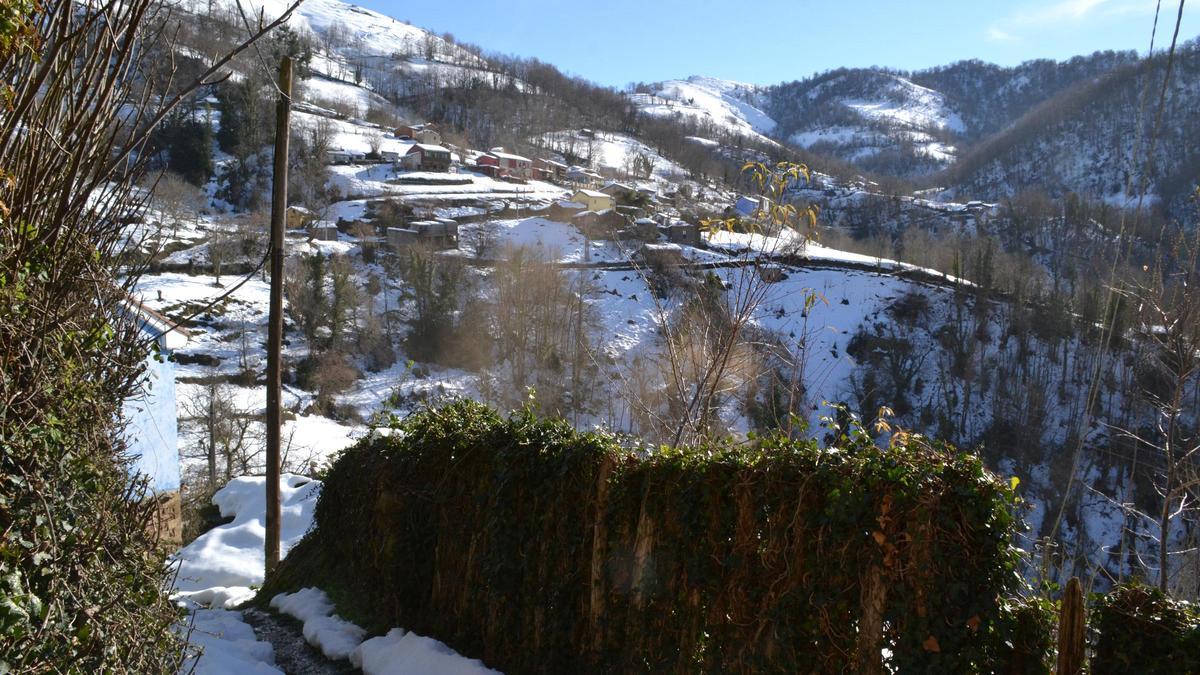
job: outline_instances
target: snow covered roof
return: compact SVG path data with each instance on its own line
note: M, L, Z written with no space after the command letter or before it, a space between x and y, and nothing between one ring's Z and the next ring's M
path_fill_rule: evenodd
M500 159L506 159L527 162L531 162L531 160L522 156L500 151L489 151L487 154Z
M131 317L138 321L140 330L159 342L161 348L169 350L177 349L186 345L190 337L190 332L159 312L151 308L132 296L128 296L125 306Z
M599 191L587 189L578 189L575 194L581 194L588 197L595 198L609 198L610 195Z
M410 153L414 152L418 148L425 152L440 153L444 153L448 154L450 151L443 146L430 144L417 143L411 146L408 152Z
M604 209L599 211L585 211L575 214L573 218L581 219L591 217L606 216L615 212L613 209Z
M581 209L586 208L584 204L577 202L565 200L561 200L555 203L560 207L565 208Z

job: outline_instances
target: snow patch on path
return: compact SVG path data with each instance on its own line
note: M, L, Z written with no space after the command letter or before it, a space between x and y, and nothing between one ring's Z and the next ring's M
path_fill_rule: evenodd
M188 641L189 654L178 672L199 675L227 675L234 672L240 675L282 675L283 671L275 667L273 647L270 643L258 641L252 628L244 622L242 613L218 609L200 609L192 613L192 626L177 624L174 630Z
M348 658L355 667L361 668L366 675L487 675L500 673L484 666L480 661L464 657L440 641L395 628L383 636L364 641L366 630L334 614L334 604L322 590L310 587L291 593L280 593L270 600L272 607L303 622L303 632L309 643L318 648L329 658Z
M464 658L440 641L405 631L400 628L394 628L384 636L373 638L362 643L355 651L350 661L367 675L482 675L496 674L500 672L487 668L480 660Z
M333 659L347 659L366 636L366 631L354 624L334 614L334 605L323 591L315 588L305 588L295 593L281 593L273 597L270 603L271 607L295 618L303 623L303 634L309 643L323 652L326 657Z

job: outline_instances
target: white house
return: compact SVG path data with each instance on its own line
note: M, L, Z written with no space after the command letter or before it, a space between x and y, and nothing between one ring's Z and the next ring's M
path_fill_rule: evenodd
M160 535L165 542L177 542L183 536L179 492L181 483L179 458L174 363L170 357L173 352L187 343L189 334L164 316L130 297L125 306L128 317L137 323L141 335L149 346L145 362L146 370L136 392L123 403L122 418L126 422L125 435L128 453L134 460L134 470L148 479L154 498L159 501L158 524Z

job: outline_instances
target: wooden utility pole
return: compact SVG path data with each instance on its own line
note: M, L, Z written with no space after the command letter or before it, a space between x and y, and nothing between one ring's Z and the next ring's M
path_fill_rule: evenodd
M283 281L283 245L287 207L288 157L292 84L292 58L284 57L281 62L279 76L279 100L277 104L272 197L270 250L270 279L266 409L266 473L265 572L268 576L275 570L280 560L281 518L280 485L281 429L281 355L283 324L282 305Z

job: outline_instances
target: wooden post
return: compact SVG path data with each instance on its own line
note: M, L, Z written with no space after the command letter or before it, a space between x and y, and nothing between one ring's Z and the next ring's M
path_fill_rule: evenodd
M1058 632L1058 655L1056 675L1077 675L1082 672L1085 644L1085 622L1082 590L1078 577L1072 577L1068 582L1061 603Z
M216 440L215 435L216 417L216 398L218 394L218 386L214 383L209 385L209 394L210 398L209 405L208 434L208 451L207 456L209 480L209 488L215 490L217 484L216 465Z
M279 100L277 104L272 199L270 249L270 279L266 411L266 504L265 573L268 577L278 565L280 558L281 517L280 489L281 423L281 352L283 327L282 304L283 280L283 244L287 204L287 176L292 84L292 58L284 57L281 62L279 76Z

